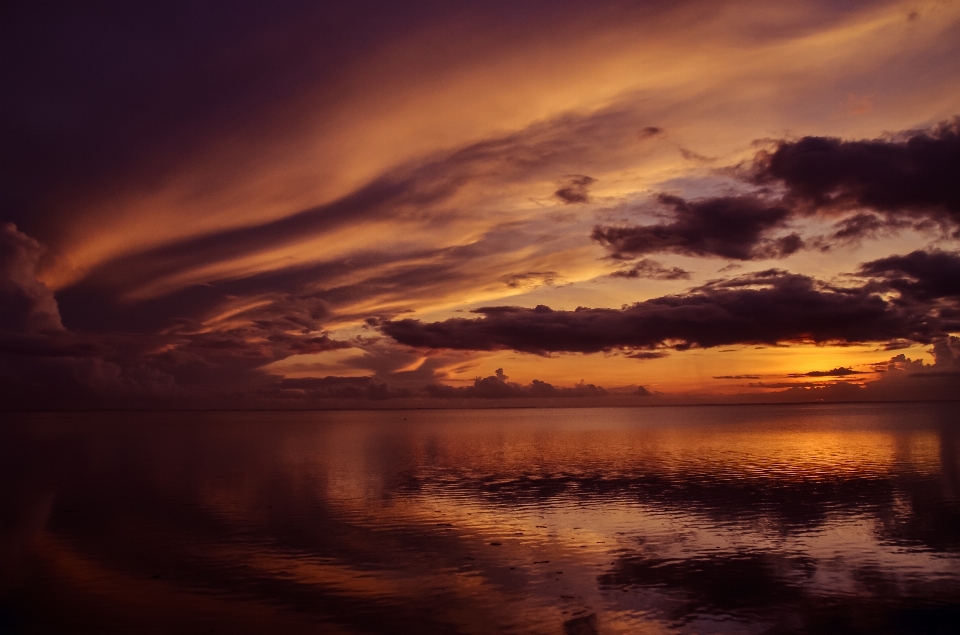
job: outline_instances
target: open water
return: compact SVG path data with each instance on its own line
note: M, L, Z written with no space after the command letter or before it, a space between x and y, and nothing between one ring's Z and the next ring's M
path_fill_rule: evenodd
M0 431L0 633L604 633L960 633L960 403L655 408L301 412L5 414Z

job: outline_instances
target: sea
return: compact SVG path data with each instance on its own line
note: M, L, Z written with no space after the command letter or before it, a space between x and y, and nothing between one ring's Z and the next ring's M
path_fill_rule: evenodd
M960 633L960 403L832 404L617 408L335 411L2 413L0 436L0 633L429 633L615 634Z

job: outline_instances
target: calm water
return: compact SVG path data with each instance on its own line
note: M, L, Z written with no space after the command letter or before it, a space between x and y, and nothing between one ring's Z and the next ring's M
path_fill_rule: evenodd
M5 415L0 430L0 536L0 632L70 633L957 633L960 622L960 405L860 405L610 409L267 413L126 413Z

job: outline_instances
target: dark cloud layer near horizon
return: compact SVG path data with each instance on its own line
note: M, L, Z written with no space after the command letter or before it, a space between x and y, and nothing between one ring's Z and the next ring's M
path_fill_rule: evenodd
M486 377L477 377L471 386L458 387L435 384L428 385L425 389L428 394L434 397L449 398L474 398L491 399L536 398L548 399L557 398L585 398L605 396L607 392L604 388L591 384L582 383L572 387L556 387L549 383L534 379L528 386L509 381L502 368L496 370L494 375Z
M945 335L944 325L926 304L888 302L865 286L844 288L822 285L810 277L773 270L713 282L685 294L650 299L621 309L579 308L573 311L558 311L542 305L532 309L506 306L477 308L480 319L455 318L427 324L413 319L388 321L379 326L383 332L403 344L426 348L485 350L507 349L539 354L560 353L593 353L615 349L706 348L734 344L772 344L804 341L826 343L884 342L901 339L929 343Z

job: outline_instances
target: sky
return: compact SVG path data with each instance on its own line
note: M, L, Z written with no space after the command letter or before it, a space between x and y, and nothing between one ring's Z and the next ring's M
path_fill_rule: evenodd
M268 408L631 404L957 398L960 384L960 2L757 1L541 2L280 2L3 2L0 19L0 398L7 408Z

